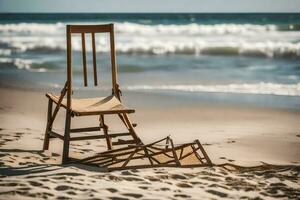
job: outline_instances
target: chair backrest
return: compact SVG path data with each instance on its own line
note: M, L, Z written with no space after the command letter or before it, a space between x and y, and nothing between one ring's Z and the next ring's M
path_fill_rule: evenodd
M70 108L71 106L72 84L72 34L81 34L82 52L83 73L83 77L84 87L88 86L87 72L86 53L86 45L85 38L86 34L91 34L93 62L93 71L94 85L96 86L98 85L97 72L96 52L95 35L97 33L109 33L110 43L111 70L112 74L112 90L114 95L118 96L119 88L118 90L117 78L116 57L115 53L114 30L113 24L105 24L103 25L67 25L66 33L67 37L67 89L68 87L67 94L67 107Z

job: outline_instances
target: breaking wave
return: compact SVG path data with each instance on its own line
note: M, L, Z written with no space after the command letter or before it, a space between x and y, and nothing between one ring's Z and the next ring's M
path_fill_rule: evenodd
M300 49L299 32L295 31L296 25L290 25L287 31L282 31L281 27L272 24L266 25L244 24L218 24L210 25L191 23L193 24L181 24L177 25L173 24L165 25L147 25L128 22L122 23L115 23L117 35L116 49L118 53L129 54L181 54L236 55L244 55L274 57L279 56L296 57L300 57ZM66 47L65 40L65 23L46 24L38 23L19 23L17 24L0 24L0 55L9 55L13 53L24 52L50 53L64 51ZM109 52L109 43L106 37L97 37L97 42L96 47L98 52ZM81 51L81 41L79 37L73 39L73 48L77 51ZM86 45L87 51L91 52L91 45ZM90 42L88 37L86 42Z
M201 92L224 93L230 93L253 94L264 94L273 95L296 96L300 96L300 83L294 84L281 84L273 83L259 82L261 83L245 84L239 84L217 85L162 85L158 86L150 85L144 85L128 86L124 89L131 90L163 90L191 92Z
M269 41L263 42L249 42L245 41L227 42L209 42L201 39L197 39L190 41L164 41L160 39L154 40L143 39L143 41L135 41L125 42L121 41L117 43L116 48L117 52L123 54L145 54L158 55L169 54L214 55L247 55L252 56L275 57L300 57L300 42L296 43L282 42L273 42ZM65 50L65 42L49 38L45 38L44 40L37 40L30 43L14 42L10 43L12 49L0 49L0 55L9 55L13 52L26 52L24 51L42 53L58 53ZM98 52L103 52L101 53L109 52L109 49L106 42L98 42L96 47ZM81 51L80 41L75 40L73 47L75 51ZM92 51L91 47L86 47L88 52ZM4 43L1 40L0 43Z
M222 34L248 34L260 32L266 32L278 30L276 25L266 25L244 24L222 24L208 25L192 23L193 24L181 24L177 25L173 24L165 25L160 24L158 25L147 25L135 23L125 22L123 23L115 23L116 31L118 33L128 34L157 35L165 34L168 35L177 35L181 34L190 35L199 35ZM63 23L48 24L36 23L19 23L15 24L0 24L0 32L5 33L30 33L35 34L39 33L50 34L57 33L65 31L65 24Z
M25 70L33 72L46 72L49 70L43 67L37 67L38 64L34 64L32 60L16 58L15 59L9 58L0 58L0 66L6 67L10 67L10 66L14 67L18 69Z

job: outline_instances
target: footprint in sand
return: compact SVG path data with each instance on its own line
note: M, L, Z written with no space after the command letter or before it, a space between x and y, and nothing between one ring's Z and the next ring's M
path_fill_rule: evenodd
M171 174L171 178L177 180L184 180L188 178L182 175L176 174L172 175Z
M114 193L118 192L118 190L113 188L107 188L107 189L109 192Z
M162 188L159 190L163 191L167 191L171 189L167 188Z
M175 194L174 197L179 198L190 198L191 196L183 194Z
M126 175L139 176L135 174L130 172L131 171L122 171L121 173L122 175Z
M20 136L26 133L20 132L14 132L15 135Z
M161 182L161 180L160 179L153 176L146 176L145 178L150 181L157 182Z
M232 139L228 139L227 143L235 143L236 141Z
M35 181L28 181L31 186L39 187L43 186L43 184Z
M144 181L144 179L133 177L123 177L123 180L130 181Z
M4 183L0 184L1 187L14 187L18 185L17 183Z
M192 186L186 183L179 183L175 185L179 186L177 187L186 188L192 188Z
M144 196L142 194L130 193L123 193L122 195L135 198L135 199L138 198L140 198Z
M144 190L148 190L149 187L143 186L139 186L139 188Z
M58 191L63 191L71 189L74 189L72 187L64 185L59 185L61 186L58 186L54 189Z
M219 191L213 190L207 190L205 191L211 194L215 195L219 197L223 197L222 198L229 196L227 194Z
M73 196L77 195L74 191L68 191L67 194L71 195L75 195Z
M118 197L108 197L112 200L128 200L128 198Z
M64 196L59 196L55 199L62 200L70 200L72 199Z

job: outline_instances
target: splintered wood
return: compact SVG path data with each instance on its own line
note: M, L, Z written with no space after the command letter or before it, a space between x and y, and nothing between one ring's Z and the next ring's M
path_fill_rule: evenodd
M199 141L195 140L195 142L178 145L174 145L172 140L169 136L165 138L150 144L144 145L143 144L137 145L130 145L122 148L110 150L96 154L95 156L90 157L80 160L80 164L81 163L92 165L104 168L110 171L114 170L135 169L141 168L164 167L197 167L212 166L212 163Z

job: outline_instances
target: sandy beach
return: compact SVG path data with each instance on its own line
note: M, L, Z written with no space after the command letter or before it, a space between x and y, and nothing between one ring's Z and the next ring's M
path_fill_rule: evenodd
M187 100L183 98L172 99L169 105L170 97L166 95L147 95L146 93L126 92L124 98L127 105L136 109L136 113L131 115L132 120L138 124L137 132L145 143L154 141L170 134L176 143L182 143L198 139L203 145L214 164L219 165L226 163L242 166L245 168L236 168L231 165L189 169L167 168L130 170L111 172L104 172L100 168L77 164L59 165L62 145L59 140L54 139L48 151L42 152L42 148L46 118L47 100L43 91L34 91L4 88L0 89L0 150L1 156L0 177L0 199L30 199L34 198L43 199L159 199L216 199L220 198L237 199L270 199L274 198L293 199L299 198L300 192L300 123L300 111L296 110L254 107L201 104L189 104ZM71 142L71 156L77 156L82 157L95 154L105 148L105 142L101 140ZM74 122L74 126L86 125L96 123L97 119L86 117ZM57 130L63 130L64 112L60 112L58 120L62 123L57 125ZM118 129L118 122L112 118L110 125L112 130Z

